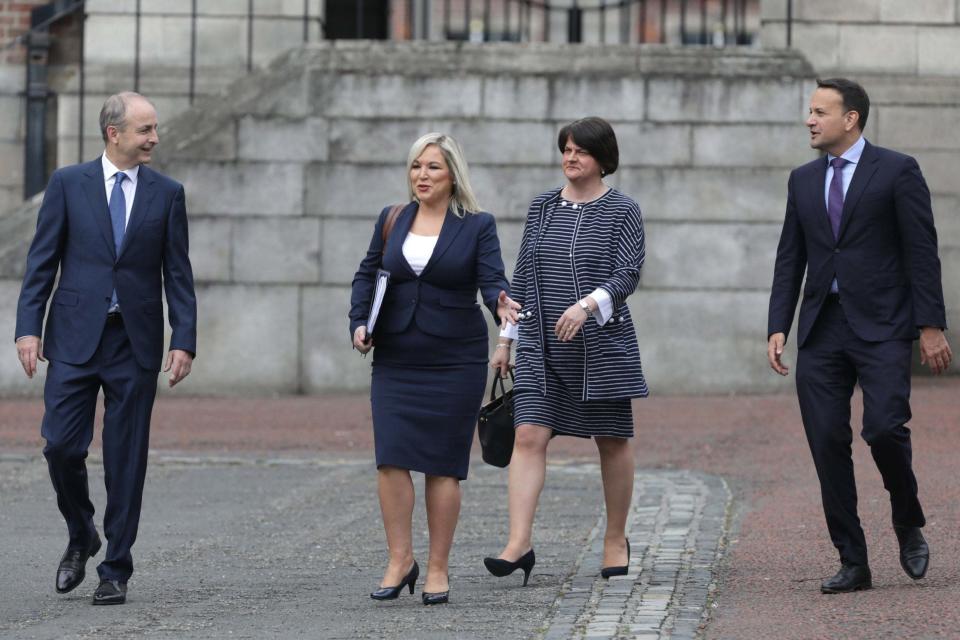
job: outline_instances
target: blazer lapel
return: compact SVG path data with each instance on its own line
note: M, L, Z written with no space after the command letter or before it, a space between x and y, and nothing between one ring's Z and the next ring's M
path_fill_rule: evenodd
M141 165L139 172L132 210L125 231L119 254L117 257L118 261L130 245L132 238L142 223L151 202L156 192L154 187L155 177L149 169Z
M443 254L451 245L463 227L466 220L457 216L448 208L439 236L437 243L431 256L423 270L421 277L425 275L437 262ZM468 212L463 215L470 215Z
M387 244L386 253L395 254L395 259L391 262L397 262L403 266L411 278L416 278L417 275L410 266L405 257L402 250L404 240L409 232L418 207L417 202L412 202L399 214L392 230L387 239Z
M864 148L845 196L838 239L843 237L844 231L849 225L850 218L861 196L878 168L876 155L872 146L867 141Z
M105 181L102 164L99 158L88 164L84 171L83 189L87 198L95 222L98 226L112 256L117 257L112 226L105 190Z

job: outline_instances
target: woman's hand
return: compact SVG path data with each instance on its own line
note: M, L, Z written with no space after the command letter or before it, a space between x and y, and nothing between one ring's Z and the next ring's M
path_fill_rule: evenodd
M562 314L555 327L555 334L561 342L570 342L577 334L586 321L588 316L587 312L577 303L572 305Z
M373 347L373 343L372 339L367 339L366 327L362 325L355 330L353 338L353 347L358 350L362 354L367 354Z
M511 342L498 342L490 361L490 367L496 370L501 378L505 378L509 375L511 352Z
M497 314L500 321L500 325L501 329L506 328L507 322L516 325L518 321L518 317L517 312L521 309L520 305L507 296L506 292L501 290L498 297L497 304Z

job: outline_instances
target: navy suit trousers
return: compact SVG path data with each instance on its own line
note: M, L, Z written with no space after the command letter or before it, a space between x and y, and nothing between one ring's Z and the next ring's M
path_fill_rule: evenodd
M44 391L45 411L41 433L46 441L44 452L57 496L58 506L67 524L71 548L87 547L96 533L93 519L94 509L89 497L86 463L87 451L93 437L97 396L102 388L104 396L103 459L107 497L103 528L107 543L106 557L98 567L100 578L126 581L133 572L131 549L137 536L148 451L150 418L157 388L157 372L139 367L122 321L107 322L100 343L92 358L81 366L50 360Z
M909 402L912 340L868 342L857 337L848 325L841 302L831 295L821 310L808 339L798 354L796 381L803 423L821 486L822 499L830 536L844 563L867 565L866 541L857 513L857 498L851 449L850 402L855 385L859 383L863 393L864 414L861 435L867 443L890 497L894 525L922 527L925 523L912 466L910 431L906 426L911 417Z

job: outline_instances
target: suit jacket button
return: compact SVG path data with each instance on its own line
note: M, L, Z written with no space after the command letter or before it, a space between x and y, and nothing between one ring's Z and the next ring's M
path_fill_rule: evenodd
M840 249L839 248L835 248L833 252L834 254L838 254L840 253Z

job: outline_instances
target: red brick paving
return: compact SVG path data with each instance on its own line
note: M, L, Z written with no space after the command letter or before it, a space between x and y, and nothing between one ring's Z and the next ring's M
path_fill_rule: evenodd
M654 397L637 402L635 448L638 465L648 468L691 468L725 476L736 495L740 519L721 573L722 585L707 638L960 638L960 513L956 462L960 448L960 378L916 381L913 396L914 461L929 525L924 529L933 551L928 578L914 584L899 568L887 497L866 445L856 439L855 450L861 514L870 547L875 588L870 592L833 596L819 595L819 580L836 570L836 554L826 535L815 474L803 435L796 399L794 395L706 397ZM290 456L326 452L365 454L372 448L368 399L364 394L316 397L207 399L162 397L155 406L151 445L155 449L219 453L242 452L275 452ZM36 451L43 445L38 433L43 403L34 399L0 401L0 446L3 450ZM595 448L590 441L563 438L551 443L551 457L595 457ZM860 416L859 396L855 398L854 428Z

